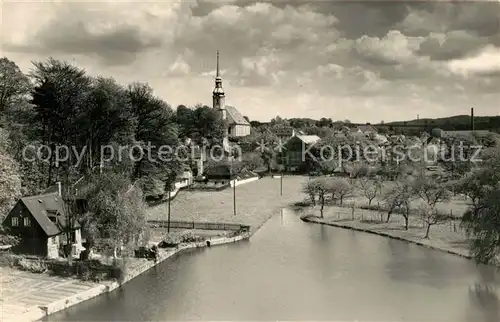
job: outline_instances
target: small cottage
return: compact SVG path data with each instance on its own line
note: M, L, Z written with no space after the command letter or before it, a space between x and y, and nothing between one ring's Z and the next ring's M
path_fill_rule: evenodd
M12 250L17 253L41 256L49 258L57 258L62 250L64 245L71 245L72 253L77 257L82 249L81 225L75 220L70 220L68 213L68 207L62 199L61 194L60 183L56 188L52 187L42 194L28 197L24 197L19 200L3 221L2 225L21 238L21 242ZM69 233L69 241L66 240Z

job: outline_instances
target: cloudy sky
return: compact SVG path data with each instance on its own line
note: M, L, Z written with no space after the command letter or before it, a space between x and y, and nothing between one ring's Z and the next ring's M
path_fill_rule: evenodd
M414 2L284 1L267 2L203 0L163 1L135 3L131 1L45 2L4 0L2 10L2 54L13 60L26 72L31 68L31 61L51 57L72 61L96 75L112 76L122 83L135 81L148 82L157 94L173 106L201 103L210 105L215 72L216 50L220 50L222 75L228 104L236 106L243 114L254 120L266 120L275 116L344 119L359 122L373 122L410 119L465 114L474 106L476 115L500 115L500 2Z

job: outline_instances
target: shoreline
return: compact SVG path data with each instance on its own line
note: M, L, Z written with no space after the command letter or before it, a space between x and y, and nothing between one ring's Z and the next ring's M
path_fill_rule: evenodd
M63 310L104 294L109 293L119 288L125 284L168 259L188 249L208 247L206 241L203 242L191 243L180 246L174 249L164 250L160 250L159 257L157 261L148 260L138 267L127 273L126 276L122 282L114 281L106 281L90 289L71 296L66 298L61 299L48 304L28 311L19 316L13 317L12 321L6 318L5 322L24 321L38 321L52 314ZM238 242L249 239L258 229L233 237L223 237L215 238L210 240L210 245L214 246Z
M345 229L367 233L401 241L413 244L430 249L454 255L471 260L474 258L463 250L449 249L432 245L413 239L401 236L397 236L388 232L377 231L372 229L366 228L357 227L350 225L343 224L330 221L326 219L311 215L305 215L300 217L301 220L307 223L325 225ZM421 239L426 241L430 241L433 239Z

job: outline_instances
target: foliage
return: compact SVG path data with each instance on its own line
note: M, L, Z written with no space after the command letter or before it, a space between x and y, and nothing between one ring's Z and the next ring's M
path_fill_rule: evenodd
M83 219L84 225L89 234L89 240L94 241L97 239L108 239L114 249L124 245L137 245L141 243L141 238L144 232L146 226L145 206L140 189L131 185L130 181L120 173L105 172L102 174L96 174L92 176L86 195L89 206L89 212Z
M7 152L8 144L5 131L0 128L0 223L1 223L14 204L16 200L21 194L21 179L17 163Z
M249 152L251 153L247 153L243 154L241 163L243 167L250 171L252 171L263 166L264 164L264 160L258 152Z
M33 273L44 273L48 270L47 265L44 261L40 260L29 260L23 257L21 257L14 263L15 267L19 268L19 269Z
M31 88L30 82L27 76L22 73L20 69L16 64L5 57L1 57L0 60L0 113L2 113L6 108L14 103L28 94Z

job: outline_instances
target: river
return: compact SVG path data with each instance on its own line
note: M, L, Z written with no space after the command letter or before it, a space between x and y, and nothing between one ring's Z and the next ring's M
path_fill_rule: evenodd
M495 282L498 278L494 270L488 267L477 267L473 262L466 259L379 236L302 222L293 211L286 211L271 218L249 241L203 249L196 249L178 255L128 283L120 289L48 317L44 321L72 321L217 320L305 320L411 321L500 322L500 313Z

